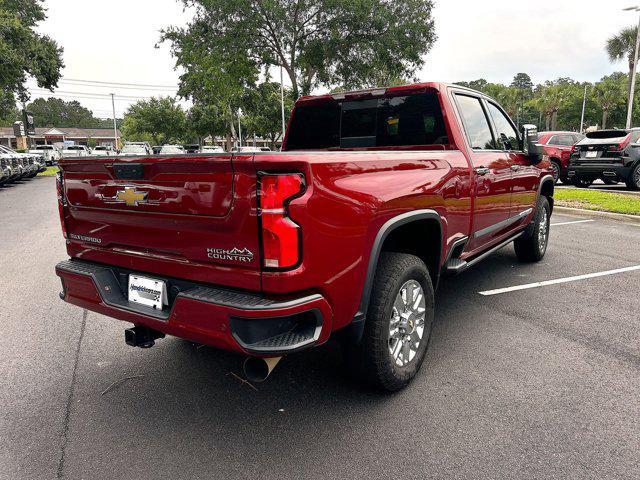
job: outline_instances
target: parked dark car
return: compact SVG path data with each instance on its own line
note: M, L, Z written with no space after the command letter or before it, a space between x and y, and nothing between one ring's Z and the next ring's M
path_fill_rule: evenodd
M571 182L580 187L588 187L597 179L601 179L608 184L614 184L620 182L625 182L628 188L634 190L640 190L640 145L638 141L640 137L640 129L634 129L626 130L621 129L617 130L605 130L587 133L585 138L576 144L573 149L568 170L568 176Z
M574 132L551 131L549 132L542 132L538 134L538 144L543 147L543 152L550 160L553 171L554 179L556 183L560 180L565 184L571 183L567 175L570 158L572 152L573 146L584 138L584 135Z

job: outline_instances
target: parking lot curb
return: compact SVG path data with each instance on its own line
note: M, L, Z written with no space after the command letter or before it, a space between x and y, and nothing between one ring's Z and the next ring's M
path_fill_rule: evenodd
M592 217L603 218L622 222L640 226L640 216L623 214L614 213L595 210L582 209L557 206L554 209L554 213L564 214L569 215L592 218Z

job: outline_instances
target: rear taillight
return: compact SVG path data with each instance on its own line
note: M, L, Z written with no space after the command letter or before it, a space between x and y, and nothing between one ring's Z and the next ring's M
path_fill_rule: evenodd
M304 188L304 177L300 174L262 174L259 179L259 205L262 239L262 249L263 267L270 269L286 269L297 265L300 260L300 227L289 218L287 209L290 201L301 194Z
M608 147L608 151L622 151L627 147L630 142L631 138L631 134L629 134L617 145L613 145Z
M58 203L58 207L61 225L62 230L64 238L67 238L67 232L66 225L64 217L64 208L66 204L66 201L64 193L64 180L63 175L61 170L56 173L56 186Z

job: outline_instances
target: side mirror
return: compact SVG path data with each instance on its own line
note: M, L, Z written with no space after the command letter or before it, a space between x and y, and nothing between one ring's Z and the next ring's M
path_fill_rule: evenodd
M537 143L538 139L538 133L536 125L526 124L522 126L523 150L525 154L530 160L533 165L539 163L542 159L542 147Z

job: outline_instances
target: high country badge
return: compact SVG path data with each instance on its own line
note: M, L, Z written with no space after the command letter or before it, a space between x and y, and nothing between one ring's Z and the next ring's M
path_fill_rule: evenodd
M231 249L211 248L207 248L207 257L216 260L234 261L237 262L248 263L252 261L254 256L253 252L246 248L239 249L235 247Z

